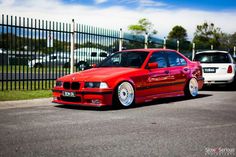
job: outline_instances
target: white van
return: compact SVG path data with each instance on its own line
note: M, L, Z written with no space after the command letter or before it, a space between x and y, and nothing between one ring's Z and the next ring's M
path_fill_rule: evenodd
M108 52L105 51L101 49L95 48L81 48L74 50L74 56L75 62L74 62L76 66L79 70L83 70L90 66L92 65L90 64L97 64L103 60L108 56Z

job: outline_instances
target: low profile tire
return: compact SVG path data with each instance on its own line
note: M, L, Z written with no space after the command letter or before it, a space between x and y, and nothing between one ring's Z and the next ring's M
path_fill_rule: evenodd
M193 98L197 96L198 94L198 83L196 79L195 78L191 78L186 85L185 90L185 96L191 98Z
M134 103L135 97L134 93L134 89L131 83L127 82L121 82L123 83L119 84L116 90L115 103L116 103L115 106L123 107L126 108L132 106Z

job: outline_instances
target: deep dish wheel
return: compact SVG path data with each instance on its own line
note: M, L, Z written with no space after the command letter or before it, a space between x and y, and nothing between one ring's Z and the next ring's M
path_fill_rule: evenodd
M198 94L198 83L196 79L195 78L191 78L189 81L187 86L186 87L185 91L185 95L191 97L196 97Z
M128 82L124 82L120 84L117 89L117 100L119 101L120 105L124 107L128 107L134 103L134 90L132 85Z

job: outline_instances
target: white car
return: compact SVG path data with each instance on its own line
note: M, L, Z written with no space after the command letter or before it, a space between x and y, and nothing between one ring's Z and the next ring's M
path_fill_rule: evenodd
M203 70L204 84L209 84L207 85L214 84L229 84L233 82L235 80L236 76L235 77L236 70L236 66L235 62L230 54L226 51L210 50L211 51L207 51L197 52L194 58L195 61L199 61L201 64Z
M80 48L75 50L74 51L74 65L80 70L84 70L90 67L92 63L93 64L97 64L107 57L109 53L101 49L93 48ZM50 67L57 66L70 67L70 52L54 52L56 53L49 54L45 56L39 57L38 57L35 59L31 60L28 62L28 66L32 68L33 67L38 68L46 66L52 66Z
M69 53L65 52L57 52L44 56L38 57L35 59L31 60L28 62L28 66L32 68L32 67L39 68L46 66L58 66L69 67L69 63L70 59Z

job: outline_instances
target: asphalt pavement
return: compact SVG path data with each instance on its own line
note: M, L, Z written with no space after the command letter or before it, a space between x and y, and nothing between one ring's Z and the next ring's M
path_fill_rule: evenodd
M181 157L226 156L236 156L236 90L222 90L218 91L214 89L209 90L201 91L199 96L194 99L187 99L183 97L163 99L151 103L138 105L132 108L126 109L98 108L91 108L72 106L64 106L51 103L51 99L41 99L22 101L0 102L0 157L42 157L89 156L105 156L109 157L116 156L120 157L133 156L156 156Z

